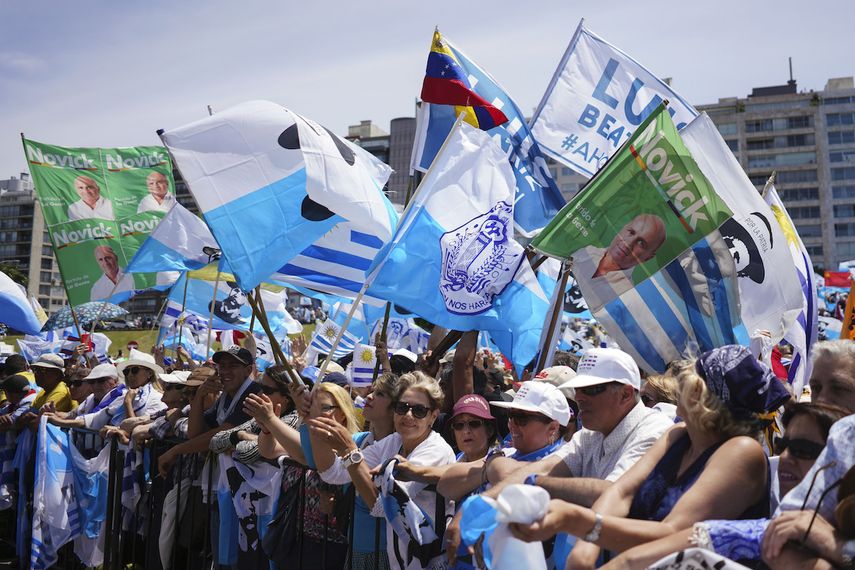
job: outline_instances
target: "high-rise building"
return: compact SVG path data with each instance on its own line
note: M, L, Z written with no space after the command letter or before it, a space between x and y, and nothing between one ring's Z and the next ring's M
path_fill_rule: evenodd
M36 203L33 185L28 173L23 173L18 177L12 177L6 180L0 180L0 261L16 265L19 270L28 277L28 293L37 299L49 314L66 304L66 295L62 280L41 210Z
M786 85L756 88L746 97L721 98L716 104L698 106L699 110L707 112L755 186L761 190L773 171L777 172L776 187L814 263L818 268L835 270L841 261L855 259L855 84L852 77L829 79L822 91L798 91L796 83L792 78Z

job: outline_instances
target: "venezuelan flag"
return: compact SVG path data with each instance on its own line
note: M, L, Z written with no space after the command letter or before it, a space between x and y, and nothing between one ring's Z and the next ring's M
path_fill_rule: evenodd
M504 113L475 92L466 72L449 43L443 39L439 31L435 31L428 59L421 95L423 101L430 103L456 106L456 115L463 114L465 121L482 130L488 130L509 121Z

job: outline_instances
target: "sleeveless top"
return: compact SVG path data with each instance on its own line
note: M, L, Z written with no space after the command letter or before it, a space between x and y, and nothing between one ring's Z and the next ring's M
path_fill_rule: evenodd
M666 452L635 494L628 517L634 519L656 521L661 521L668 515L684 493L688 491L702 473L709 458L725 441L720 442L705 450L678 478L678 473L681 461L690 446L689 434L684 434ZM751 506L737 518L742 519L764 518L769 516L769 493L771 486L771 480L767 468L766 492L757 503Z

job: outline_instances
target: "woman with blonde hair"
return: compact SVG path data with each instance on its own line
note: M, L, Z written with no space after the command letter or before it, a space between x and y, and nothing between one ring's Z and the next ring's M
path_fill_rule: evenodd
M253 417L262 429L257 443L261 456L269 460L280 460L284 472L279 507L286 510L293 501L286 497L294 497L305 502L299 548L294 544L267 553L279 567L287 567L299 561L302 567L337 570L343 567L348 551L347 521L336 516L344 498L341 486L328 484L322 481L315 469L310 447L304 445L300 430L289 425L280 418L282 402L274 403L266 393L248 395L244 403L244 411ZM325 419L350 435L360 430L352 400L346 390L332 383L322 382L313 391L308 417ZM272 377L271 387L283 395L288 390L293 402L302 402L305 386L292 383L286 386ZM289 516L295 516L296 509L290 509ZM305 481L301 490L300 485L305 475ZM298 463L305 467L296 466L293 462Z
M353 482L359 494L376 517L387 517L387 552L391 568L412 570L443 565L442 538L447 517L451 514L450 503L425 483L412 481L394 481L394 498L401 507L394 512L384 512L383 501L378 500L380 494L372 476L372 470L379 467L384 471L378 474L383 484L389 483L389 461L406 461L418 465L448 465L455 461L454 452L441 435L431 429L443 404L444 394L436 380L420 372L411 372L399 377L392 400L395 432L361 451L351 438L343 437L340 428L326 418L309 419L314 453L320 455L334 452L338 455L329 468L320 473L325 482L336 484ZM412 529L400 512L409 504L430 515L424 524L430 526L437 537L433 542L421 544L414 535L426 536L425 528Z
M520 539L539 542L561 531L579 537L569 560L571 567L593 567L601 548L622 551L691 527L696 522L708 519L747 519L768 516L770 483L767 457L757 439L764 424L762 416L780 407L791 397L767 366L757 361L745 347L730 345L706 352L678 374L678 415L685 420L667 431L642 458L619 479L589 508L553 500L545 517L531 525L512 524L510 529Z

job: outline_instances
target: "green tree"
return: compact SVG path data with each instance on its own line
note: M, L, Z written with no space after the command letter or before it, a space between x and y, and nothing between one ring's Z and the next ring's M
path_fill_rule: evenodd
M17 264L6 262L0 262L0 272L4 273L14 281L20 284L26 288L28 284L28 276L20 270Z

